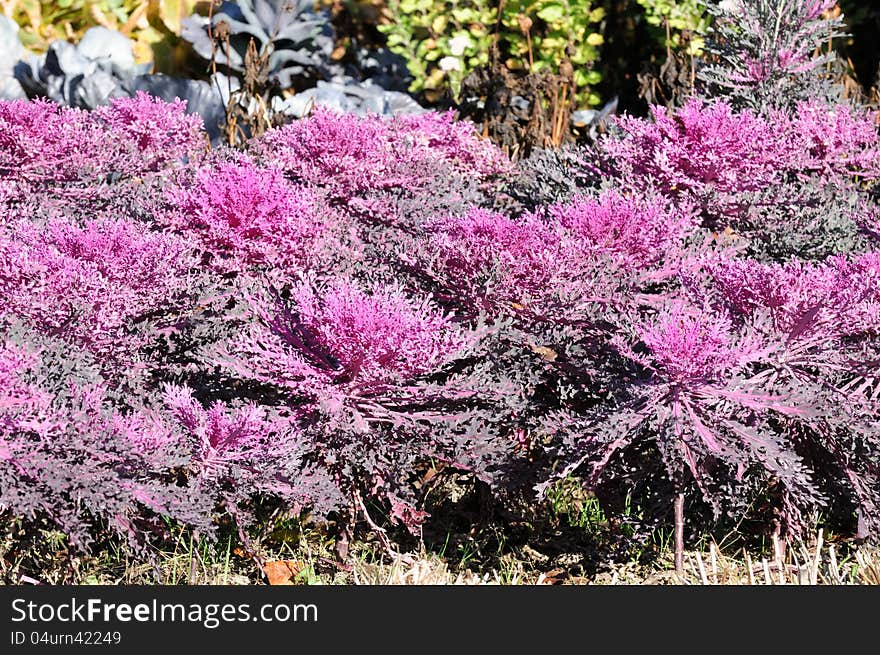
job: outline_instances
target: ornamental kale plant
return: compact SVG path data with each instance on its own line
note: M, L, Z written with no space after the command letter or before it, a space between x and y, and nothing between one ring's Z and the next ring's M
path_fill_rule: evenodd
M343 280L334 280L323 284L304 282L291 289L289 301L269 305L270 313L261 315L262 325L239 344L245 357L235 364L262 381L281 385L298 394L347 397L358 399L407 382L452 360L464 347L467 341L447 316L432 308L427 299L419 301L408 297L400 287L378 288L368 293ZM263 314L259 303L254 310Z
M820 173L832 178L853 176L865 180L876 180L880 175L880 140L878 136L878 114L858 107L829 106L816 102L800 103L796 108L796 115L791 130L792 136L799 135L797 143L801 146L802 170L807 173Z
M876 202L870 195L848 183L838 184L809 178L793 181L753 193L741 194L740 212L729 224L733 240L745 240L747 253L751 256L766 262L783 262L793 257L811 261L820 261L840 252L862 252L869 250L876 237L871 237L877 214Z
M324 484L317 486L311 500L320 510L373 522L364 503L368 495L387 501L393 518L414 531L425 515L416 508L416 497L402 474L427 457L464 467L498 436L489 426L494 422L491 409L517 402L515 393L502 394L485 384L486 376L454 370L477 349L481 332L461 328L424 298L414 298L398 286L363 289L343 279L305 280L292 288L287 299L269 295L251 300L256 320L251 329L222 349L211 349L205 356L237 376L278 389L284 404L299 417L309 445L304 457L316 467L310 475L323 474Z
M450 292L473 298L477 309L491 306L493 300L527 306L532 296L545 290L554 276L564 275L567 271L563 254L562 236L553 226L533 215L524 217L518 221L499 213L483 209L474 209L462 216L439 219L427 228L429 236L424 250L438 254L433 266L435 275Z
M139 173L152 172L197 155L204 147L206 142L202 120L198 115L185 115L185 103L181 101L166 103L143 92L137 92L133 98L117 98L107 106L98 108L90 114L114 140L120 140L127 151L119 155L115 164L117 172Z
M170 473L186 461L185 453L172 447L144 456L143 443L172 443L175 437L146 411L128 409L109 390L90 357L78 352L62 341L37 335L4 314L0 369L4 382L0 392L0 508L28 518L49 520L49 525L62 530L75 548L88 549L98 533L109 531L122 537L136 552L143 554L147 543L161 539L165 531L163 516L175 519L207 533L211 530L212 503L174 482Z
M603 151L622 174L632 174L652 181L666 193L676 197L686 193L705 200L710 193L730 194L761 189L780 180L779 165L793 157L794 146L778 136L778 126L749 110L736 112L723 101L708 106L700 100L692 100L672 116L666 108L653 107L651 121L628 116L619 117L618 124L625 138L606 137L603 142Z
M794 318L792 328L777 331L773 310L761 307L747 318L679 299L656 311L634 313L610 342L623 359L608 358L617 381L612 397L584 411L573 411L574 403L549 416L543 429L562 436L560 454L571 462L551 479L581 470L592 486L607 476L627 478L627 461L650 441L649 449L662 461L675 496L677 558L682 552L683 502L686 488L693 485L717 513L742 506L744 500L772 490L777 523L784 534L803 534L818 507L847 498L865 536L875 530L877 497L875 482L879 435L873 389L877 367L858 363L872 337L851 346L848 338L817 318L831 308L831 303L815 303Z
M327 482L314 472L314 467L303 461L308 447L300 430L290 416L251 402L230 403L215 401L207 407L195 397L191 388L168 384L162 387L163 423L172 426L177 442L170 444L157 444L142 440L137 443L141 452L163 453L169 446L184 449L187 454L185 474L193 496L211 500L242 527L255 522L254 503L261 498L280 499L291 510L298 511L305 507L313 507L316 499L326 492Z
M255 144L256 153L269 163L279 167L293 179L324 187L339 201L348 202L364 193L397 188L414 192L428 185L432 176L448 171L452 174L484 178L504 172L506 168L505 157L498 149L476 135L471 125L453 122L452 113L397 117L387 120L335 114L320 107L310 117L270 132Z
M455 123L451 113L381 119L335 114L320 108L307 118L270 132L251 143L251 153L261 165L281 169L290 182L316 189L335 212L336 236L351 255L333 267L363 279L392 283L414 277L411 258L423 233L423 226L437 217L467 211L470 207L489 204L509 163L505 155L490 142L477 136L471 123Z
M104 133L90 120L88 114L74 110L62 110L48 102L19 102L5 102L0 105L0 132L2 140L2 158L0 168L7 183L20 180L38 183L44 180L56 182L77 179L81 177L101 177L100 160L93 156L105 146Z
M703 225L717 232L729 230L753 243L753 252L777 251L784 257L817 251L830 254L822 243L834 241L857 244L860 232L872 225L875 204L866 185L877 177L879 137L873 112L841 105L831 106L815 102L797 104L792 114L770 109L765 116L746 109L737 112L723 100L710 105L695 98L675 113L655 106L652 121L626 116L619 118L619 133L602 138L599 168L625 184L638 179L674 201L691 203L699 209Z
M597 198L579 197L568 203L548 206L547 211L552 221L573 232L577 240L584 242L592 249L608 254L625 269L632 270L656 264L666 255L682 244L689 231L694 228L693 217L685 207L676 207L665 202L661 198L639 197L632 194L625 195L613 190L607 190L600 193Z
M214 156L196 169L188 169L181 173L179 182L166 191L170 206L167 214L168 224L182 233L198 239L205 254L211 257L210 265L220 271L243 271L255 266L269 267L280 271L297 272L311 263L317 265L318 255L326 245L330 228L328 217L319 216L318 196L307 188L295 186L286 181L279 169L258 166L244 154L232 156Z
M707 9L713 18L706 44L706 51L712 58L697 69L704 95L725 99L736 106L763 110L771 107L792 109L799 102L817 99L828 102L837 102L841 96L841 89L823 69L833 60L831 55L815 57L816 52L830 51L829 42L843 34L843 16L832 17L828 12L837 4L836 0L725 0L714 5L709 2Z
M786 264L759 264L747 260L712 264L708 271L714 287L709 293L736 322L747 323L762 314L767 317L763 326L767 336L786 345L764 376L769 382L790 381L804 388L811 388L823 405L818 417L810 421L811 430L797 434L797 441L832 460L857 501L861 529L865 534L876 529L877 486L865 480L877 472L878 432L876 398L877 367L876 340L878 313L878 257L875 252L854 257L836 256L818 264L793 261ZM854 452L862 454L865 458L852 458Z
M792 177L823 173L831 180L852 176L868 179L876 178L879 140L875 113L842 105L833 107L814 102L798 104L791 115L775 111L762 116L747 109L738 112L722 101L709 105L695 98L674 114L661 107L654 107L651 121L628 116L617 119L622 134L604 138L601 148L609 166L617 175L635 175L649 180L666 194L676 198L687 193L708 207L716 197L734 196L728 204L735 201L736 194L759 190L771 184L780 184Z
M550 205L542 211L515 218L483 209L475 209L461 217L439 218L426 227L429 237L423 247L435 278L446 291L471 300L474 306L488 311L491 307L512 309L535 317L551 314L572 318L582 314L591 305L611 305L623 302L629 290L651 278L659 279L668 274L660 264L666 254L683 246L684 238L693 226L693 214L657 198L627 197L613 190L606 190L596 197L576 196L568 203ZM602 271L615 273L604 277Z
M135 98L120 98L93 112L58 106L46 101L25 101L3 102L0 109L0 172L7 183L25 184L32 189L48 183L83 183L94 188L108 176L134 176L147 174L176 165L185 159L197 156L206 143L200 117L185 115L183 103L165 103L140 92Z
M151 231L144 225L124 219L92 220L82 225L57 217L42 224L24 219L13 220L0 228L0 288L5 310L24 320L42 335L61 338L97 356L100 363L112 367L117 374L130 373L147 367L145 348L155 339L163 322L173 323L177 315L194 300L197 259L191 244L180 237Z

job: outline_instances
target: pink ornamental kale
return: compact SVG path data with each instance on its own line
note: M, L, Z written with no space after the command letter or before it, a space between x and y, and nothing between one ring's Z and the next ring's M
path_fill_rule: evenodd
M29 183L77 181L99 183L110 173L135 175L153 172L195 155L203 149L205 143L201 120L198 116L187 116L184 112L185 102L165 103L140 92L135 98L112 99L109 106L99 108L92 112L55 105L47 101L0 101L0 177L8 177Z
M617 119L623 134L605 136L600 143L608 165L625 187L648 184L669 198L693 202L708 216L737 215L754 200L753 195L779 187L778 195L759 201L759 209L764 205L798 208L801 203L807 203L795 183L813 181L823 184L839 184L843 189L851 188L853 175L872 180L880 173L880 136L872 113L840 106L832 107L817 102L797 103L791 116L780 110L769 110L761 116L748 109L735 112L725 101L706 104L700 99L693 99L673 113L662 107L652 107L653 121L627 116Z
M803 170L827 175L833 178L854 175L867 179L880 178L880 132L878 128L879 114L863 109L849 107L843 104L832 106L817 102L800 103L790 128L791 136L802 144L801 153Z
M608 467L614 455L645 439L654 441L676 492L681 495L689 482L693 482L718 514L730 499L729 490L742 483L744 472L755 465L780 485L784 498L782 509L789 530L796 531L803 527L803 509L813 508L822 500L808 467L794 446L792 434L802 434L817 416L818 394L823 394L821 381L793 380L776 367L772 355L782 344L770 343L749 325L737 325L711 309L674 300L653 319L636 318L613 340L620 354L643 367L644 374L629 380L620 377L619 402L599 407L587 423L588 435L582 440L580 458L561 472L561 476L588 462L593 483Z
M552 220L571 232L582 241L585 249L609 255L625 269L639 270L656 263L681 248L682 240L696 227L693 218L688 211L672 206L661 198L651 199L632 195L624 195L614 190L606 190L596 198L580 197L568 203L555 205L548 208L548 213Z
M659 106L652 107L653 121L627 116L619 117L618 124L624 132L624 137L606 136L601 145L612 166L619 167L621 174L653 181L663 193L673 196L689 193L703 198L711 192L736 193L760 190L778 180L780 163L788 161L791 147L780 134L780 129L749 110L735 112L727 103L719 102L707 106L699 99L692 99L674 114Z
M505 162L503 155L492 143L479 139L470 125L452 122L449 116L428 116L387 120L375 116L361 117L336 113L320 108L308 117L267 133L255 146L255 150L271 164L281 167L287 174L311 184L327 187L338 199L347 200L360 193L395 188L412 191L425 187L440 170L449 170L455 174L485 177L503 170Z
M158 170L176 162L184 161L205 150L207 143L202 120L198 114L187 115L185 111L186 101L180 100L168 103L140 91L132 98L117 98L111 100L109 106L98 107L92 114L104 127L110 136L124 146L120 151L117 166L127 172L149 172Z
M529 305L531 299L545 294L553 279L563 273L566 262L562 252L562 237L552 225L537 216L528 216L515 220L499 213L481 209L474 209L464 215L435 221L427 227L429 235L426 247L429 256L436 252L436 265L447 286L476 298L484 293L503 301Z
M690 213L674 207L665 201L623 195L615 191L605 191L596 198L579 197L568 203L553 205L544 211L514 219L488 210L474 209L464 215L431 222L427 227L426 258L432 260L435 273L449 289L475 301L478 307L498 301L541 313L553 305L573 307L592 302L611 302L632 276L664 275L655 270L658 263L673 265L681 253L682 241L694 222Z
M309 184L324 185L345 196L375 187L404 185L407 181L405 176L396 175L394 146L388 142L385 124L380 119L360 118L349 115L339 115L320 108L307 118L268 132L259 143L260 152L270 164L279 166L290 175Z
M876 330L880 325L880 254L868 253L854 257L836 256L820 263L808 263L795 260L782 264L764 264L751 260L736 260L720 262L710 265L707 271L724 304L736 317L749 317L765 309L770 313L775 330L791 338L793 334L819 329L830 336L854 335L859 332Z
M282 498L296 507L322 496L320 492L332 486L326 479L305 469L301 460L303 446L300 432L290 418L277 415L267 408L249 403L235 408L216 401L206 408L193 397L189 389L165 384L163 399L181 441L186 444L189 453L188 472L194 486L209 497L218 497L240 522L247 514L255 496Z
M190 274L197 263L190 243L178 237L149 231L145 226L122 219L90 221L81 227L62 219L55 219L42 226L24 220L5 226L0 233L0 292L7 311L30 324L42 334L60 336L85 349L112 358L137 359L136 350L151 337L137 328L142 321L167 314L187 297Z
M696 380L707 381L718 380L724 377L736 363L736 353L731 342L731 329L729 323L722 319L681 304L677 304L655 319L637 325L636 332L649 351L647 357L637 356L627 349L622 352L647 365L660 376L679 383L689 384Z
M88 112L78 109L62 108L48 101L0 101L0 180L14 180L35 184L46 182L62 182L78 180L96 180L109 171L107 134Z
M708 269L708 273L727 307L737 316L749 316L761 309L768 309L773 317L776 328L783 332L791 329L800 317L808 311L829 301L836 292L836 281L834 271L825 266L795 260L785 264L764 264L751 260L733 260L713 264Z
M0 379L5 380L0 392L0 427L5 432L14 414L19 422L25 416L25 421L35 428L43 421L38 414L48 412L53 397L26 381L25 371L36 366L39 361L38 356L23 346L3 341L0 345ZM0 460L7 459L11 456L7 442L0 437Z
M266 323L238 347L243 356L235 359L233 365L247 376L289 388L307 397L370 396L407 385L422 376L436 371L456 357L468 343L466 336L426 298L416 299L409 296L399 286L377 286L367 293L347 281L337 279L323 284L302 283L292 291L289 304L276 303L256 308Z
M125 537L133 548L140 549L152 531L158 531L158 514L189 523L195 529L210 530L212 501L192 497L167 474L176 461L163 454L139 452L138 444L148 441L167 444L174 438L148 415L132 409L122 413L101 379L90 379L77 352L66 345L19 331L6 332L0 346L0 372L4 383L0 387L0 509L28 519L46 519L65 532L76 547L87 550L98 523Z
M241 269L257 265L268 265L275 270L298 270L314 260L326 237L327 225L318 215L318 200L311 191L289 184L278 169L257 167L249 158L242 156L229 161L217 160L197 169L193 175L182 177L182 183L168 192L172 207L168 219L173 226L196 237L214 257L212 267L220 269Z
M194 398L188 389L166 384L163 395L164 403L188 439L192 440L193 464L201 469L200 473L215 476L226 472L230 466L249 467L259 467L290 454L296 443L290 421L270 420L266 409L253 405L247 405L233 410L218 402L206 409Z
M473 124L468 121L456 121L453 110L442 113L432 112L397 116L390 124L390 129L403 137L417 147L427 149L431 154L438 155L457 172L482 177L500 174L509 171L509 161L503 152L486 139L479 137Z

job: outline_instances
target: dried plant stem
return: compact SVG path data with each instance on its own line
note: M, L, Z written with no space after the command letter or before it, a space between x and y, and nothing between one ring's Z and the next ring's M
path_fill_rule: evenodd
M681 491L675 495L674 504L674 547L675 551L674 556L676 574L683 579L684 571L683 561L684 551L684 495Z
M554 85L554 92L552 100L552 110L550 118L550 132L549 137L544 136L543 140L546 142L549 141L545 146L554 144L555 138L556 127L560 110L560 90L558 86Z
M778 531L774 531L773 536L773 541L775 562L774 563L777 569L779 578L780 584L786 584L784 572L783 551L778 534Z
M743 548L744 559L746 564L749 580L749 584L753 586L757 583L754 576L753 563L751 557L745 548Z
M713 541L710 545L710 560L713 579L713 584L718 585L718 564L715 544Z
M402 557L393 546L387 535L387 531L374 522L362 497L359 492L355 492L354 497L355 505L360 512L362 516L378 539L386 553L395 561Z
M696 557L699 568L700 577L703 585L707 586L710 584L701 555L698 551Z
M530 30L525 30L525 33L527 41L528 56L529 68L529 72L532 72L534 68L533 53L532 43L530 35Z
M823 544L823 531L821 528L818 533L815 551L815 556L812 563L810 575L811 583L815 585L818 584L818 573L821 560L821 552Z
M829 567L833 581L839 584L842 580L840 575L839 570L836 554L836 550L833 544L829 546Z
M672 54L671 47L671 31L668 19L664 17L663 21L666 33L666 40L665 40L667 55L667 60L671 58Z

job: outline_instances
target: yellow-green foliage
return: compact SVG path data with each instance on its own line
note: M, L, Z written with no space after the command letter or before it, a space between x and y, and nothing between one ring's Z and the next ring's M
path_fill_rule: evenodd
M475 67L488 63L490 45L498 25L500 51L507 56L507 67L557 70L566 56L566 48L571 44L571 60L578 89L577 99L580 104L598 104L599 98L591 90L602 78L592 67L599 55L598 47L603 43L602 27L605 11L598 2L575 0L505 0L499 25L498 0L389 0L388 6L393 22L378 27L386 36L389 48L407 59L414 80L411 91L440 91L449 87L456 96L462 78Z
M645 9L646 19L648 23L661 29L661 38L665 47L676 50L683 49L686 54L697 56L701 54L706 42L703 37L709 26L710 20L705 7L705 0L636 0Z
M51 41L61 39L77 42L90 27L101 26L120 31L135 41L134 52L138 62L152 61L155 57L154 48L160 48L169 35L179 34L181 19L191 13L197 1L191 0L0 0L0 12L18 23L21 28L19 34L23 43L28 49L39 52L45 50Z
M440 2L436 0L390 0L388 4L389 13L393 16L392 22L378 27L385 34L388 46L392 51L405 57L414 79L410 91L435 90L451 87L456 92L464 75L477 66L488 63L490 46L492 39L489 28L496 21L496 10L490 0L461 0L450 2Z
M601 74L591 66L599 57L599 47L605 42L600 28L607 11L597 2L582 2L578 0L510 0L504 5L503 24L506 29L505 36L515 61L528 62L530 40L535 70L548 69L556 71L566 55L566 48L571 42L572 50L569 60L574 68L574 81L579 90L579 99L591 105L599 104L600 99L588 89L601 82ZM520 20L524 15L534 21L529 40L525 38L520 27Z

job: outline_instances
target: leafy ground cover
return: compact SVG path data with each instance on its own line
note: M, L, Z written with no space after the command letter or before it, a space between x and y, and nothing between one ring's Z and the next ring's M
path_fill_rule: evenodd
M451 112L382 117L335 113L323 108L238 144L212 147L200 117L141 92L90 111L39 101L0 101L0 508L8 522L2 570L12 580L39 577L41 558L64 557L69 581L143 563L161 581L183 546L193 573L200 560L237 557L262 576L269 561L315 562L351 574L359 551L401 562L401 553L425 552L475 562L504 578L503 555L537 552L544 564L577 552L567 577L596 576L605 561L672 561L679 577L687 576L686 547L710 544L709 534L733 534L734 548L757 548L748 572L770 552L778 570L817 582L820 556L825 580L869 579L872 551L858 548L880 538L880 265L877 190L880 150L877 113L844 98L816 48L841 19L827 14L833 2L726 4L705 47L714 56L700 72L698 92L679 108L655 107L647 118L623 115L592 146L544 152L516 162ZM842 554L836 564L820 540L809 542L820 527ZM707 574L699 548L690 557L701 582ZM709 548L716 578L721 554Z

